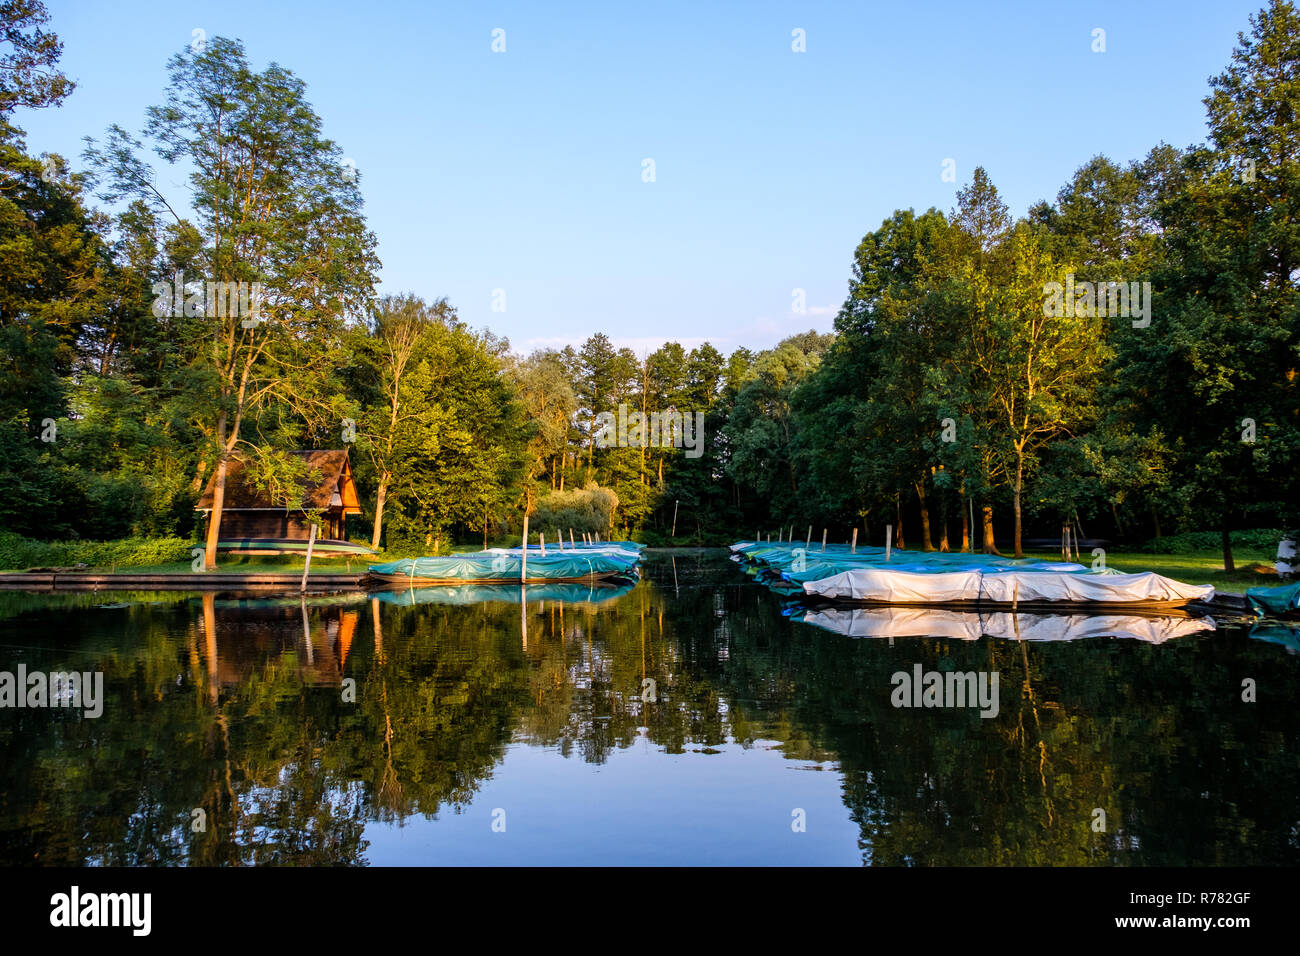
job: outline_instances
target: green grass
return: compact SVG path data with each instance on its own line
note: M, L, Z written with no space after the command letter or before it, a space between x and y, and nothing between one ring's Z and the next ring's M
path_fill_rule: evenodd
M1185 554L1165 554L1134 552L1107 552L1106 562L1109 567L1122 572L1150 571L1191 584L1211 584L1219 591L1243 594L1248 587L1282 584L1281 580L1274 574L1263 574L1249 570L1241 570L1244 566L1257 563L1272 568L1276 545L1270 549L1250 548L1235 548L1233 556L1238 569L1231 575L1224 572L1222 552L1217 550L1206 550ZM1060 560L1060 551L1027 551L1025 556L1047 560ZM1080 557L1080 563L1091 564L1093 558L1089 552Z
M217 573L302 573L306 559L300 556L272 557L233 557L219 554ZM140 574L157 574L192 573L192 561L187 561L117 568L92 568L87 571ZM349 567L347 560L341 557L324 559L314 554L310 574L329 574L348 573ZM361 573L370 565L387 559L362 555L353 557L351 564L351 573Z

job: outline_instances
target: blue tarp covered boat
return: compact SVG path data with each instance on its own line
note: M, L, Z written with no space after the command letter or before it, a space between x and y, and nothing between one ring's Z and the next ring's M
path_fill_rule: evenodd
M1300 581L1289 585L1248 588L1246 592L1247 598L1257 614L1277 617L1292 615L1300 611Z
M521 549L492 549L485 551L403 560L369 566L370 579L384 586L412 583L429 584L465 584L470 582L504 584L628 580L637 578L642 546L629 542L611 542L563 549L551 548L543 555L540 548L528 547L526 561Z

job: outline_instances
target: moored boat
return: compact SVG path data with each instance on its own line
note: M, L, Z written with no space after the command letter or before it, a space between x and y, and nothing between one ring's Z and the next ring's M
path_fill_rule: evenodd
M368 583L384 587L407 584L434 585L463 585L468 583L525 584L634 580L639 576L640 549L620 543L548 550L544 555L539 549L493 549L486 551L402 560L369 566Z

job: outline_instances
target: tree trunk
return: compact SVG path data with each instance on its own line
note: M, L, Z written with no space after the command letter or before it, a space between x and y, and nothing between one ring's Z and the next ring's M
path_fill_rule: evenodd
M1222 527L1221 538L1225 573L1233 573L1235 569L1230 536L1228 517L1225 515L1222 520Z
M905 544L902 520L900 495L895 494L896 514L896 521L894 539L895 546L900 550L904 550L906 546Z
M967 497L963 493L959 499L961 507L961 552L968 552L972 550L971 539L971 531Z
M215 475L214 494L207 533L204 562L205 570L215 570L217 566L216 558L220 527L223 510L229 452L226 447L227 437L227 417L223 411L218 419L217 436L220 448L220 454Z
M1018 559L1023 557L1022 542L1022 517L1021 502L1023 482L1023 471L1024 459L1022 454L1018 454L1014 493L1014 556Z
M1150 507L1156 538L1162 537L1162 533L1157 513L1154 502L1150 502Z
M940 533L939 550L946 553L950 551L948 535L947 514L947 507L948 499L947 495L940 495Z
M995 543L993 524L993 509L991 504L985 504L981 506L983 529L983 554L1000 555Z
M932 540L930 522L930 515L925 495L924 478L915 484L919 504L922 529L922 551L931 552L935 550Z
M378 550L381 538L383 514L386 500L387 478L381 480L377 492L375 516L371 544L372 549Z
M209 514L209 524L206 538L204 564L205 570L215 570L217 566L216 558L220 526L223 509L227 470L227 458L223 452L217 467L212 508Z

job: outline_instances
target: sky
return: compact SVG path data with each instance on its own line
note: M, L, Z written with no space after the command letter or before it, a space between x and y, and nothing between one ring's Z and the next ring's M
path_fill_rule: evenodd
M1098 152L1127 163L1163 141L1178 146L1204 141L1207 80L1228 66L1237 35L1266 0L1074 2L643 3L217 2L213 3L47 0L54 30L65 44L61 67L79 86L61 108L18 112L30 153L57 152L81 168L82 139L116 123L138 132L148 106L162 102L168 58L203 35L240 38L254 68L276 62L302 78L326 132L355 164L382 265L380 292L448 298L468 325L506 336L515 351L578 344L597 331L643 355L666 341L758 349L810 328L828 332L847 291L856 244L898 208L950 210L977 165L985 168L1015 215L1056 193L1077 168ZM184 198L184 175L163 165L158 176L165 193Z

